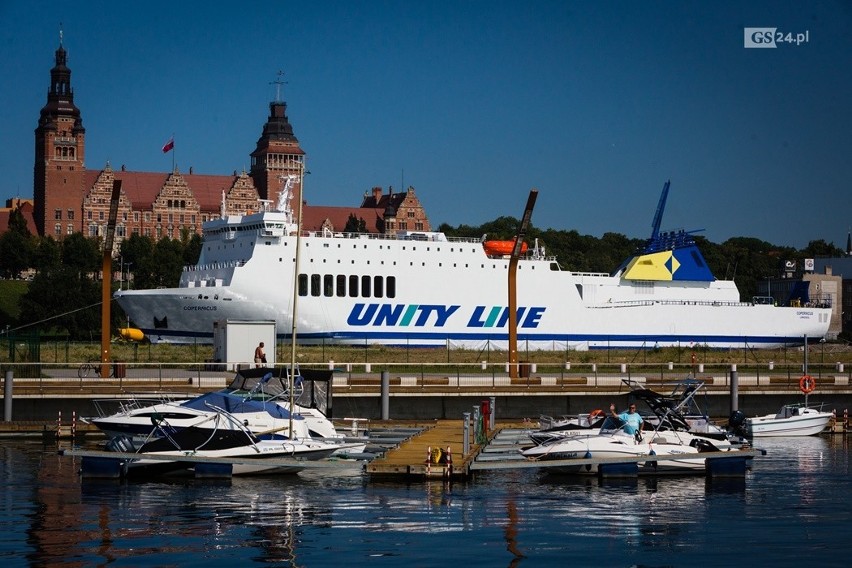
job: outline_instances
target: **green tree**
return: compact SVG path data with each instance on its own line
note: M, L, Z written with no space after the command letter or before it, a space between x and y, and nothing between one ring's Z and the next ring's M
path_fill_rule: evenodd
M202 246L202 241L200 235L194 233L183 245L184 249L183 254L183 258L184 264L191 265L197 263L200 257Z
M91 340L99 336L101 290L100 285L92 280L77 267L60 265L38 272L30 284L28 291L21 299L20 325L34 325L43 330L67 334L74 340Z
M129 266L128 272L133 275L132 279L134 288L146 288L152 286L152 280L145 277L150 276L153 266L153 252L155 243L152 238L145 236L141 236L134 233L128 238L121 241L120 250L121 257L125 265Z
M59 266L61 262L62 248L60 244L53 237L48 235L48 236L38 239L33 256L33 260L32 267L40 272L46 270Z
M17 208L11 211L9 219L8 230L0 236L0 274L7 278L17 278L21 272L32 266L35 242L27 226L20 209Z
M178 285L184 264L183 260L184 248L179 241L167 238L163 238L155 245L151 259L153 264L152 276L154 281L154 287L175 287Z
M367 232L366 221L362 218L356 217L354 214L350 213L349 217L346 224L344 228L344 233L363 233Z
M75 270L81 274L85 274L98 272L102 267L102 262L103 256L97 239L86 237L80 233L74 233L65 237L62 241L62 249L61 256L62 264L67 267Z
M841 257L845 255L845 251L832 243L828 243L822 239L810 241L802 252L803 258L826 257Z

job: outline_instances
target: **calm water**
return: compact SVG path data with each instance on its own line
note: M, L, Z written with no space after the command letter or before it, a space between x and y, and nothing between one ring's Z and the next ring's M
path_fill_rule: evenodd
M9 566L239 566L255 563L285 566L601 566L793 566L840 566L849 564L852 547L852 491L849 450L844 436L760 441L769 454L757 459L744 481L709 482L703 478L673 478L608 481L547 476L535 470L486 472L472 481L445 486L442 482L376 483L356 472L333 476L327 472L273 478L218 481L146 482L80 481L76 459L56 455L56 446L21 440L0 440L0 464L4 488L0 518L0 561Z

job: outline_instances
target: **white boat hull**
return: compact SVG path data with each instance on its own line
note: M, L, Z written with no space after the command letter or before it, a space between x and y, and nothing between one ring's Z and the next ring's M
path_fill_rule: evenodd
M697 474L706 472L706 459L700 456L701 450L697 447L689 444L697 437L684 433L670 432L646 435L646 440L640 442L621 432L575 436L534 447L523 451L524 458L539 461L562 460L611 459L648 457L647 461L638 462L639 473L659 475L674 474ZM569 474L598 474L601 466L594 463L581 463L574 465L569 463L548 468L554 472ZM714 451L729 451L733 449L730 444L716 440L707 440L705 444L715 444Z
M817 435L824 431L828 426L833 414L815 409L793 406L794 413L784 412L784 408L780 413L748 418L745 422L746 436L751 437L796 437Z
M172 475L190 474L196 467L198 463L180 459L190 455L196 460L201 459L202 463L211 463L215 460L233 460L230 464L230 473L234 476L284 474L297 473L305 469L302 464L282 464L277 460L288 459L313 461L329 457L339 449L339 445L310 440L260 440L257 444L219 450L202 450L192 451L176 450L142 453L139 459L128 462L128 472L134 474L156 470L165 471ZM158 459L145 458L156 455ZM203 462L208 457L212 462ZM173 457L173 461L163 459Z

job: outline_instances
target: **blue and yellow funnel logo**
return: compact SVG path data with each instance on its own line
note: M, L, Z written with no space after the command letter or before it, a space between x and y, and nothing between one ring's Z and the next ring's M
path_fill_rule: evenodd
M623 278L629 280L662 281L711 281L715 279L695 246L679 249L669 250L639 255L629 262L623 273Z
M624 274L624 279L639 280L669 281L674 280L674 275L680 266L680 262L675 258L672 251L665 251L656 253L642 255L633 259L627 267Z

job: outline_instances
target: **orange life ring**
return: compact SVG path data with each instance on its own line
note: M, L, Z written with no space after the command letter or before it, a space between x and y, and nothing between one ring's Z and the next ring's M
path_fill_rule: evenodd
M807 375L803 375L800 379L799 384L800 389L804 394L808 394L814 391L816 386L815 381L811 376Z
M589 412L588 417L589 421L591 422L593 418L600 416L604 416L604 412L600 409L596 409Z

